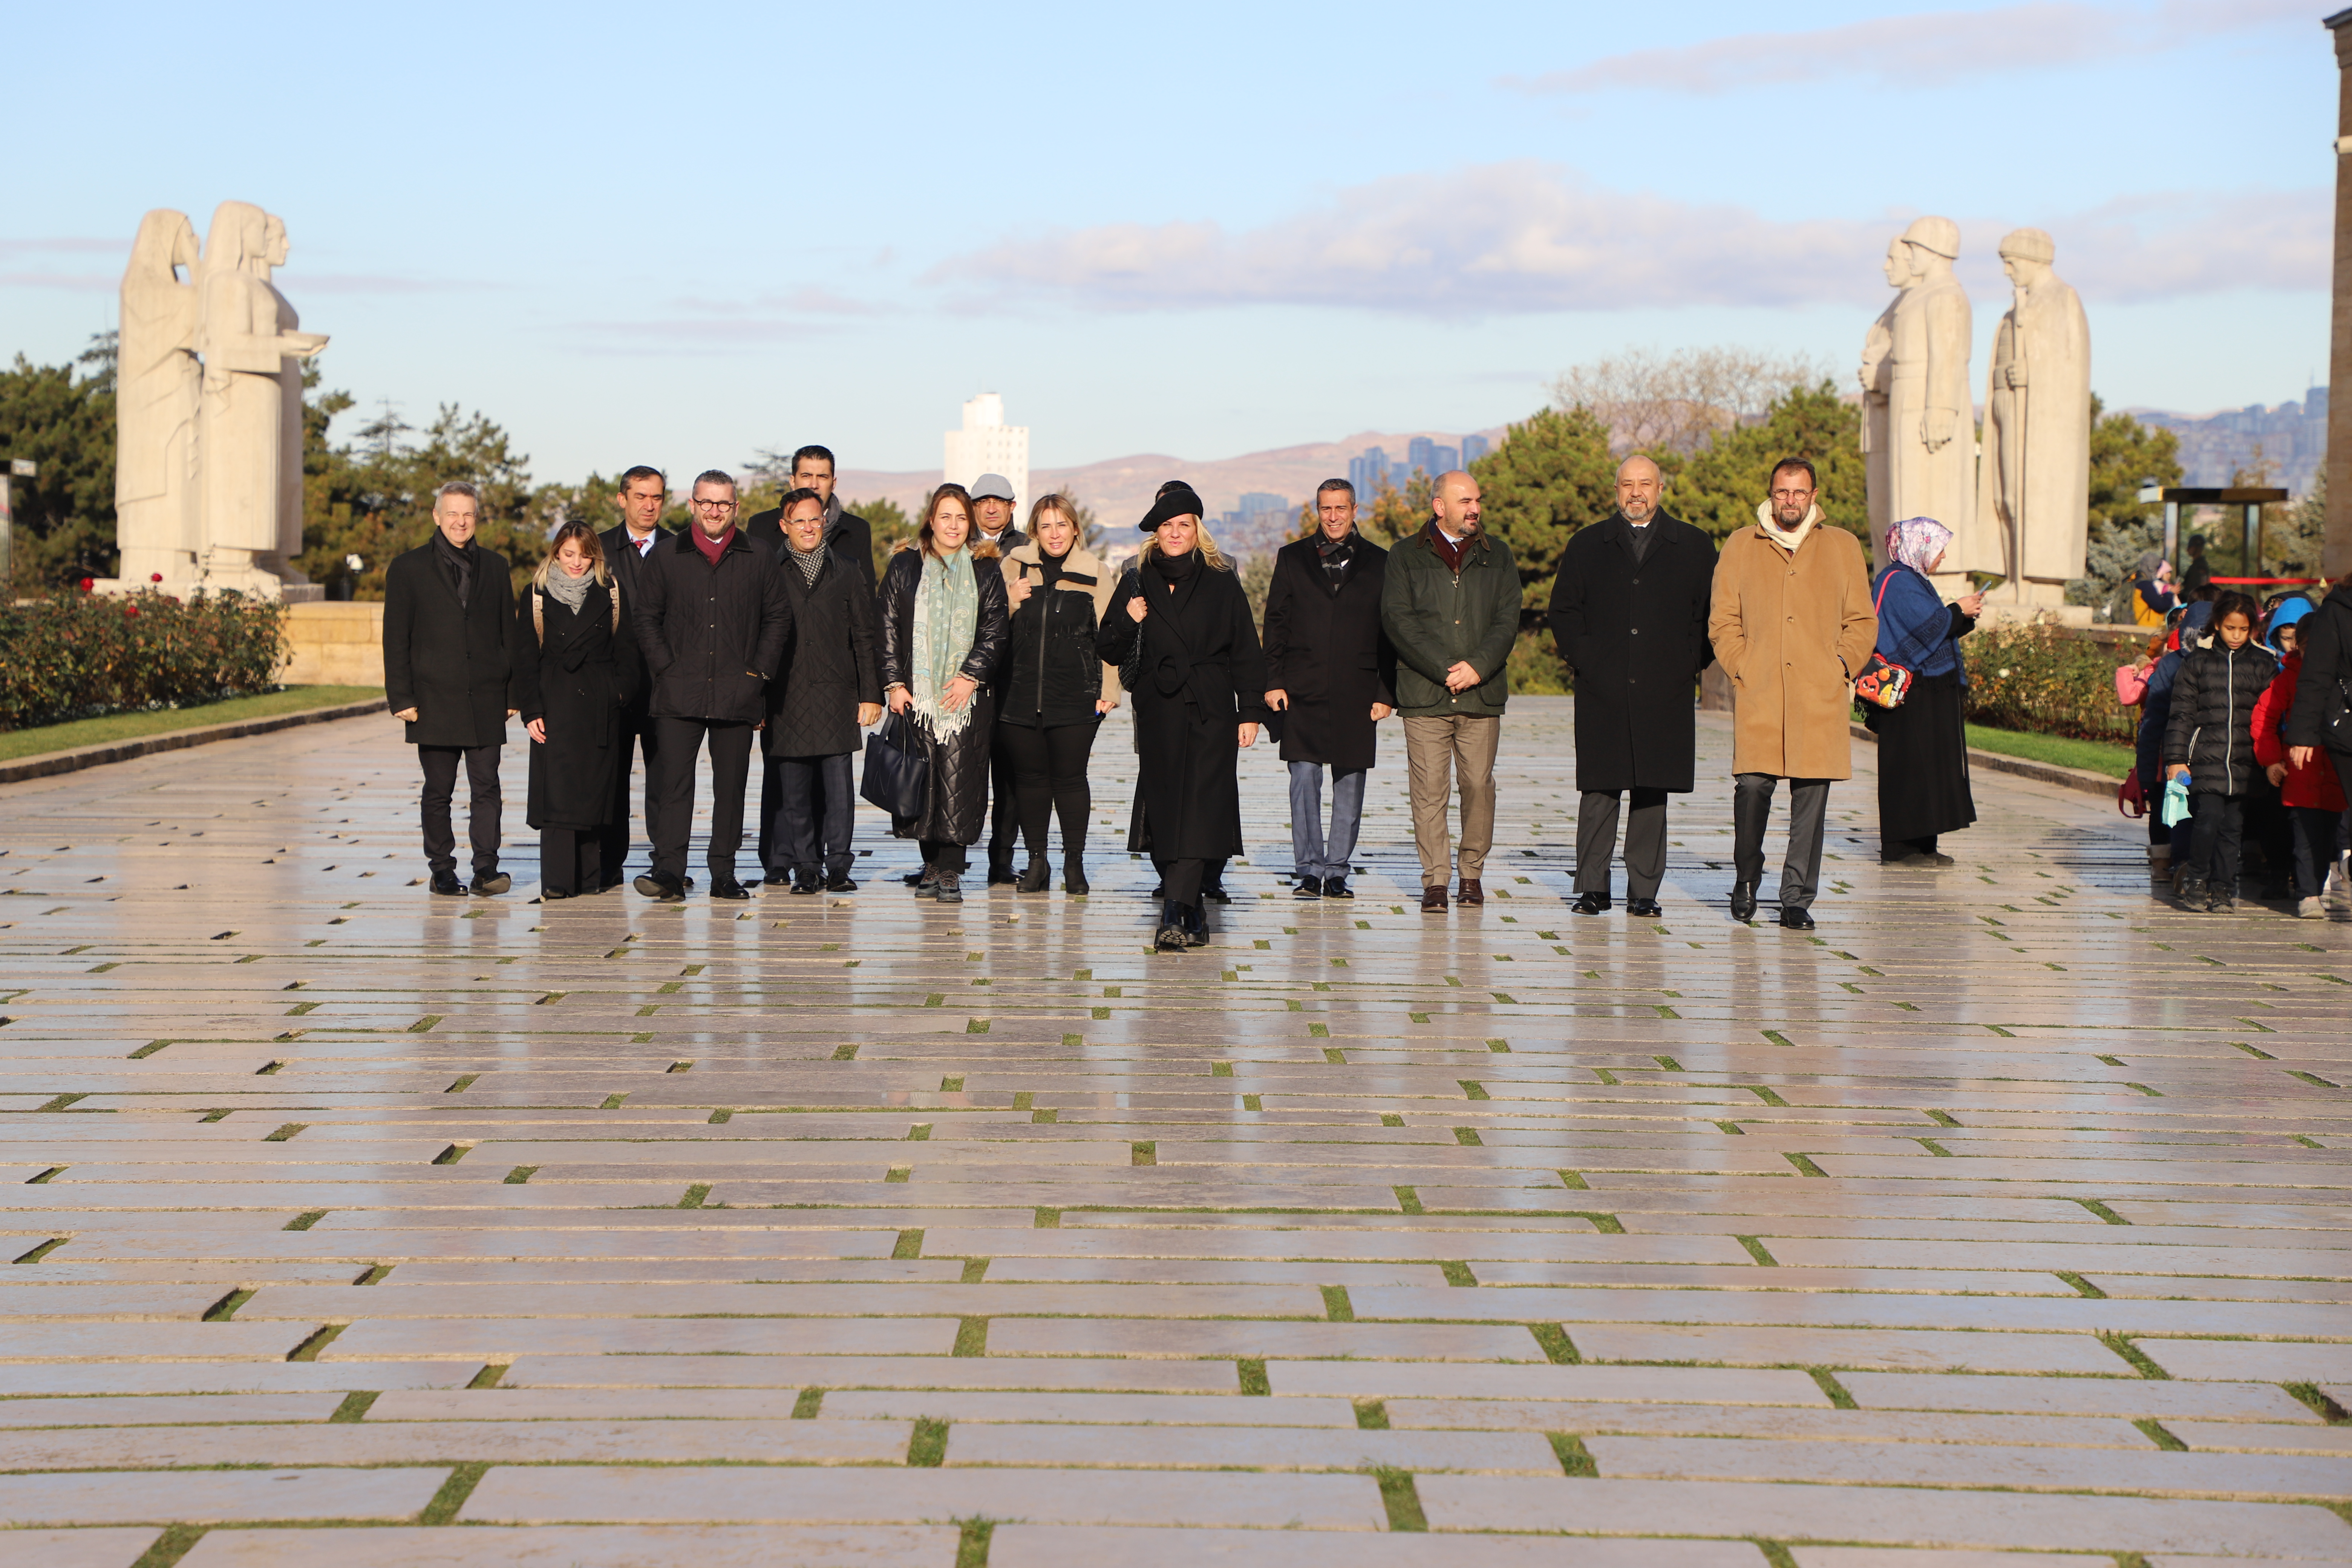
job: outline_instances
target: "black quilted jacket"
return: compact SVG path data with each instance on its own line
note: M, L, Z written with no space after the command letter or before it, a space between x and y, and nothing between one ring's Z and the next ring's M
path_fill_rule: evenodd
M2192 794L2213 793L2233 795L2251 794L2260 771L2252 744L2253 706L2277 673L2277 660L2253 642L2233 651L2217 638L2182 660L2174 683L2163 757L2167 770L2184 762L2190 767L2189 789Z

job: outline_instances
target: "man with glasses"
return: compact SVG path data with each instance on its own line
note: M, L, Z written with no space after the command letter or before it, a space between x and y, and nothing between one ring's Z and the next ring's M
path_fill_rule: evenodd
M1852 683L1875 644L1877 629L1864 549L1854 534L1827 522L1817 503L1817 482L1811 463L1791 456L1776 464L1755 526L1736 531L1723 545L1712 585L1708 629L1715 655L1734 687L1735 880L1729 903L1734 919L1746 922L1755 914L1763 865L1763 839L1776 783L1785 777L1791 784L1790 837L1780 885L1780 925L1801 932L1816 928L1809 910L1819 885L1830 781L1851 777Z
M635 465L622 473L616 498L624 521L600 536L607 566L619 588L622 605L633 606L638 592L643 559L666 537L659 521L667 502L666 474L648 465ZM656 730L649 715L650 690L640 689L623 709L614 805L604 835L605 890L619 885L620 870L631 850L630 786L635 753L644 757L646 823L649 838L653 834L655 758L657 745Z
M711 756L713 796L707 858L713 898L741 900L751 896L735 877L752 737L764 717L764 688L774 677L793 621L780 563L771 552L751 542L736 525L737 486L724 470L709 470L697 477L692 492L693 526L646 554L633 618L652 679L650 711L656 728L651 830L655 840L651 871L635 879L637 891L667 902L684 898L684 870L693 817L694 777L698 756L707 740Z

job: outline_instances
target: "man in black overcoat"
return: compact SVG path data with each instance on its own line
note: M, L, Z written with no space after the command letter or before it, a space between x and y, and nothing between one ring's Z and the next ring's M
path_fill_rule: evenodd
M1695 789L1695 682L1713 656L1706 629L1717 552L1706 533L1660 510L1661 475L1654 462L1638 456L1627 458L1617 472L1618 511L1604 522L1578 531L1563 551L1549 615L1559 653L1574 672L1577 767L1580 802L1576 913L1599 914L1611 909L1610 864L1617 841L1621 794L1632 793L1625 847L1629 916L1653 919L1661 912L1656 895L1664 877L1667 840L1666 795Z
M768 885L782 885L789 876L794 894L814 894L825 891L852 892L855 791L852 764L862 728L878 722L883 711L874 595L850 563L836 555L825 532L825 500L814 489L801 489L782 497L783 542L781 574L792 608L792 629L778 678L768 687L764 759L780 785L777 806L771 812L763 796L761 844Z
M625 619L631 615L644 557L668 536L659 521L667 500L666 474L649 465L635 465L620 476L618 500L625 521L599 536L609 571L621 594ZM631 847L630 784L635 753L642 752L646 770L646 809L649 839L653 835L653 782L657 737L650 713L650 684L640 680L623 710L614 804L604 836L602 860L608 888L616 886Z
M1268 709L1282 714L1280 756L1288 765L1296 897L1352 899L1347 879L1360 826L1367 774L1377 760L1377 723L1393 713L1395 653L1381 626L1381 605L1387 553L1356 531L1357 497L1349 480L1331 478L1317 491L1318 531L1277 551L1264 616ZM1321 802L1323 770L1332 773L1332 804L1328 838L1324 835Z
M457 480L439 487L432 505L436 531L427 542L395 558L388 568L383 641L388 708L417 749L425 780L421 802L423 837L434 894L460 895L467 890L457 877L450 805L460 763L467 774L474 894L488 896L507 892L511 879L499 868L501 804L499 768L507 719L514 714L509 689L514 668L515 603L507 560L474 543L480 519L481 500L475 485Z
M773 676L792 629L792 610L774 554L750 541L736 525L736 486L731 475L711 469L698 477L692 490L693 524L649 551L643 562L633 619L654 688L651 710L658 736L654 773L653 858L650 872L635 879L639 892L669 902L684 897L684 868L692 827L695 768L706 740L711 754L713 797L707 855L713 898L740 900L750 895L734 876L753 733L765 716L765 686Z
M826 556L855 574L870 600L877 595L877 581L873 557L871 527L865 519L846 512L836 491L836 463L832 450L818 444L800 447L793 454L789 490L812 489L824 501L824 545ZM781 805L782 790L777 755L769 748L763 757L757 851L762 868L774 865L772 832ZM787 560L782 505L751 515L742 525L753 541L769 548L781 563ZM829 813L834 805L826 794L827 779L818 779L815 808ZM855 797L844 803L844 808L854 811Z

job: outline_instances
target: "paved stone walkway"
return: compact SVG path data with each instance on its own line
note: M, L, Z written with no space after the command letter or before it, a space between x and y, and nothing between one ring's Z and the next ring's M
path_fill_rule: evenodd
M862 891L658 909L627 892L541 908L517 808L511 896L436 901L416 884L414 764L383 720L357 720L0 789L0 1560L82 1568L481 1563L1446 1568L1985 1568L2060 1552L2169 1568L2213 1556L2352 1562L2352 1037L2347 924L2181 915L2149 900L2138 831L2096 800L1990 775L1952 871L1882 871L1869 776L1838 788L1818 937L1727 921L1727 734L1703 730L1706 789L1678 807L1663 922L1568 913L1574 805L1566 701L1517 702L1507 722L1500 838L1484 910L1421 915L1397 757L1377 773L1357 902L1291 900L1279 766L1261 751L1244 767L1250 843L1211 949L1149 954L1149 868L1118 852L1134 768L1122 721L1103 738L1094 897L977 895L959 910L915 903L894 879L911 855L861 817Z

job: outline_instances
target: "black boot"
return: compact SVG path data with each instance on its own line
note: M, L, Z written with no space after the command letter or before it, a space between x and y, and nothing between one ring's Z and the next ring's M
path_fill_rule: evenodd
M1032 857L1020 878L1017 890L1022 893L1040 893L1049 890L1050 878L1047 864L1043 857Z
M1183 917L1188 944L1195 947L1207 945L1210 940L1205 913L1205 902L1182 908L1180 911Z
M1064 863L1065 892L1071 897L1086 897L1090 891L1090 885L1086 876L1082 858L1075 852L1066 856Z
M1190 943L1181 909L1171 901L1163 900L1160 921L1155 934L1155 947L1161 952L1183 952Z

